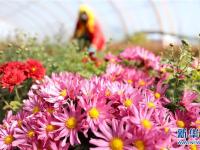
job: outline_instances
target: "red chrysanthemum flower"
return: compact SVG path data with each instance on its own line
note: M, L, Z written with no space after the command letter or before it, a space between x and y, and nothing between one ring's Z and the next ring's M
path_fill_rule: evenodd
M21 62L13 61L14 62L9 62L5 63L0 66L0 74L3 74L9 72L10 70L17 69L23 71L27 70L26 69L26 65L25 64Z
M20 84L27 78L24 71L26 70L26 65L24 63L20 62L9 62L2 64L0 67L0 82L2 87L4 88L8 88L11 93L15 85L19 85Z
M9 90L11 93L15 85L18 85L22 83L26 78L26 77L23 71L22 71L18 69L9 69L11 70L7 70L0 79L0 83L1 83L3 88L9 88Z
M45 69L42 64L38 61L37 60L29 59L28 61L27 59L26 65L27 63L28 77L35 79L38 79L39 80L43 78L45 74Z

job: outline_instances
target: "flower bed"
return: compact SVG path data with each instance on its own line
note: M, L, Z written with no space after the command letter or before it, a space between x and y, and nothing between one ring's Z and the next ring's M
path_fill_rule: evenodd
M37 80L28 93L28 98L23 101L22 109L16 114L9 112L3 121L0 130L0 149L9 149L36 150L40 149L47 150L85 149L98 150L106 149L109 150L152 150L183 149L194 150L200 148L198 145L178 145L177 130L181 128L189 129L194 128L198 129L200 125L200 104L194 101L199 97L198 93L190 89L183 89L180 95L172 97L167 97L168 89L173 87L172 80L178 82L176 86L180 83L184 77L177 78L178 81L171 77L171 73L167 70L174 69L171 64L161 64L160 58L142 48L137 47L127 49L118 56L109 55L106 59L110 61L105 72L99 76L94 76L88 79L81 77L80 75L66 72L60 73L53 73L50 77L46 76L41 80ZM199 137L187 137L187 140L199 140ZM177 74L180 73L180 69L176 68Z

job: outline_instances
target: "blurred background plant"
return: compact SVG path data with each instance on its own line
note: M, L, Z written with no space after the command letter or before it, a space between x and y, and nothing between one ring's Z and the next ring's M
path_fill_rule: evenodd
M174 110L178 108L182 108L179 103L183 95L183 92L188 90L193 91L199 94L200 94L200 62L199 51L195 54L192 50L191 45L190 45L184 40L182 40L182 45L179 47L175 46L172 44L170 44L170 47L163 52L162 56L164 64L168 64L168 66L166 70L169 74L168 80L166 81L169 86L168 90L167 91L167 96L171 101L171 102L167 107L171 109L172 110ZM200 98L198 98L197 101L200 102ZM197 55L196 57L194 56Z
M10 61L23 61L29 58L35 59L41 61L43 65L47 68L47 75L51 74L53 72L67 71L74 72L79 72L86 77L89 77L94 74L99 74L103 71L105 64L98 65L93 63L88 59L88 61L87 62L83 62L83 58L87 57L87 52L78 52L77 54L78 49L79 49L76 43L77 42L65 43L60 43L60 40L57 41L53 43L48 40L50 39L46 38L43 42L38 42L36 37L31 37L23 33L19 33L14 40L6 42L1 42L0 45L0 63L2 63ZM103 58L103 54L99 54L98 57Z
M145 43L151 42L148 40L148 39L146 34L142 32L138 32L134 34L128 38L128 41L134 44L141 45Z

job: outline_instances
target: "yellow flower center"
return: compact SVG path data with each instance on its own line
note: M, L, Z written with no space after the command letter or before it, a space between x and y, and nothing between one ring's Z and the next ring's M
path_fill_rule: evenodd
M200 120L196 120L195 122L196 124L198 129L200 129Z
M144 142L141 140L137 140L134 142L134 146L139 150L144 150L145 148Z
M4 129L8 129L7 128L5 124L3 124L2 128Z
M111 150L123 150L123 145L124 145L122 140L119 138L113 138L110 143L110 146Z
M111 57L110 62L115 63L116 62L114 58L112 58Z
M31 131L28 131L27 135L29 138L33 138L35 136L35 132L33 130L29 130Z
M183 121L179 120L177 122L176 120L176 125L180 128L184 128L185 127L185 123Z
M155 106L154 102L148 102L147 104L148 108L155 108Z
M17 123L19 128L23 127L22 126L22 120L18 120Z
M89 116L93 119L97 119L99 116L99 110L98 112L97 108L94 107L90 109L89 112Z
M55 126L50 124L49 123L46 127L46 131L49 132L53 131L54 129L55 131Z
M143 80L140 80L139 83L140 86L143 86L147 83Z
M190 150L198 150L196 145L195 144L191 144L190 146Z
M112 76L111 79L111 81L115 81L116 77L114 76Z
M54 109L49 107L48 109L47 107L47 113L48 111L51 115L54 111Z
M159 99L161 97L160 93L156 92L154 95L156 99Z
M70 129L72 129L76 128L77 122L76 118L75 117L71 117L67 119L65 123L65 126Z
M33 73L34 71L35 73L36 69L34 66L31 70L32 70Z
M111 95L110 91L107 89L105 92L105 96L107 96L107 97Z
M132 100L130 99L126 99L124 103L125 107L130 107L132 104Z
M169 132L169 128L167 127L165 127L164 130L167 134Z
M159 150L169 150L166 148L162 148Z
M64 91L63 89L60 93L60 96L66 97L67 96L67 92L65 88Z
M164 72L165 74L166 70L165 68L161 68L160 70L163 74Z
M146 129L151 129L152 128L152 124L151 121L147 120L148 119L143 119L141 122L142 126Z
M15 138L11 135L9 135L4 138L4 143L8 145L12 143L14 139Z
M129 79L126 81L130 84L132 84L133 81L130 79Z
M35 114L39 112L40 110L38 106L35 106L32 111L33 114Z
M200 120L196 120L195 123L199 125L200 125Z

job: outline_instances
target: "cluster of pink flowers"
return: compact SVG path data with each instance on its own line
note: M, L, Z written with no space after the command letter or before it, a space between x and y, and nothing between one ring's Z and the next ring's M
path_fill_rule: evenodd
M50 77L46 77L32 86L28 94L28 99L24 100L22 110L15 115L9 112L0 127L0 149L9 149L18 148L24 150L63 150L72 149L78 145L85 145L92 150L184 150L195 150L200 148L198 145L178 145L177 130L180 128L200 128L200 119L199 115L200 109L200 104L193 102L199 96L193 92L188 90L184 92L180 104L184 111L178 110L172 112L164 106L171 101L165 95L168 86L163 82L166 77L165 73L158 76L160 77L152 77L146 72L133 68L129 68L118 64L110 63L105 73L98 77L95 76L89 79L83 78L77 74L65 73L54 74ZM188 140L194 140L193 138Z
M145 64L143 65L147 68L152 68L156 70L158 70L160 66L160 57L158 56L156 56L152 53L143 48L139 47L135 47L131 48L128 48L123 51L120 55L121 58L126 59L132 61L142 61L140 62Z
M105 60L112 62L120 62L124 60L132 61L134 62L138 62L147 69L151 69L158 70L160 69L160 57L155 55L147 50L138 46L136 47L128 48L121 52L119 56L115 56L111 54L110 53L105 56Z

